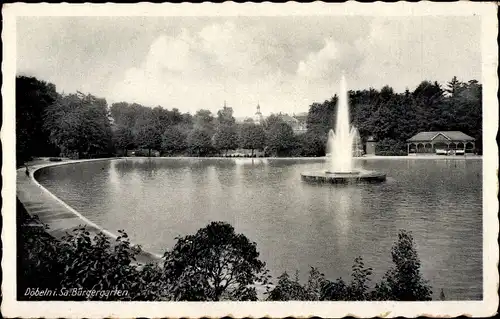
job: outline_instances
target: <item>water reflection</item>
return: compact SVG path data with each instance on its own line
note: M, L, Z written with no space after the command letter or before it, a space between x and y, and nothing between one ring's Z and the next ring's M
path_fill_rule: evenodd
M175 237L192 233L214 220L227 221L257 244L262 257L275 277L285 270L293 272L298 269L304 277L311 266L318 267L328 278L349 277L354 257L363 256L366 265L374 268L374 281L379 280L391 263L390 249L397 237L397 232L403 228L413 232L425 277L436 287L446 287L447 298L477 299L482 297L482 218L481 161L417 160L358 160L365 169L381 171L389 176L386 183L375 185L340 186L312 185L300 182L300 173L305 170L324 169L324 160L236 159L154 159L129 159L54 167L41 171L40 182L91 220L110 230L126 229L133 241L143 244L144 248L159 254L175 244Z

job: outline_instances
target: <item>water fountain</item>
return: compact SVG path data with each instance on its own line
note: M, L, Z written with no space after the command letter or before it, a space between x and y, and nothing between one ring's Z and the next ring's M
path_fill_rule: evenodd
M360 182L380 182L385 181L387 175L377 172L364 170L360 168L355 167L353 152L353 148L357 143L359 136L357 129L350 125L349 117L348 96L344 75L342 75L340 87L340 92L337 107L337 111L335 131L330 130L328 135L327 150L327 170L323 171L307 172L302 173L302 179L309 182L343 183Z

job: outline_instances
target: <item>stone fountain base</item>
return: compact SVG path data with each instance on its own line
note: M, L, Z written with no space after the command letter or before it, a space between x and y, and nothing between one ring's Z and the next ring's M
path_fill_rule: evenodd
M306 172L301 173L301 177L303 181L311 183L345 184L370 183L380 183L386 181L386 174L374 171L370 171L360 170L362 171L344 172L316 171Z

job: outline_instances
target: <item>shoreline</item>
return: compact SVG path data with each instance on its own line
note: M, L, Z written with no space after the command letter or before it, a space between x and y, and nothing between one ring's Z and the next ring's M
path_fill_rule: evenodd
M173 159L204 160L208 159L223 160L265 161L270 160L298 160L311 161L326 160L327 157L260 157L256 158L234 157L189 157L178 156L174 157L117 157L93 159L82 159L78 160L64 159L58 162L52 162L45 158L39 158L35 160L29 165L30 171L29 177L26 176L24 167L16 169L16 196L26 210L31 216L38 215L42 223L49 225L47 233L55 238L59 239L68 232L77 227L83 225L87 226L91 233L95 233L102 232L112 239L116 239L118 235L91 221L79 212L52 193L37 181L36 176L37 172L44 168L88 162L106 161L134 159ZM353 158L358 161L373 160L465 160L482 160L482 155L458 156L421 155L419 156L371 156L359 157ZM158 262L162 260L162 256L146 251L142 251L138 258L138 262ZM130 245L137 245L135 242Z
M50 226L46 231L52 237L59 239L67 233L84 224L92 235L102 232L111 239L116 239L117 235L91 221L69 205L52 193L38 182L36 178L39 171L45 168L79 163L105 161L133 159L152 159L148 157L114 157L112 158L86 159L77 160L63 159L59 162L52 162L47 159L40 158L34 161L29 165L30 171L29 177L26 175L23 167L17 169L17 182L16 197L30 215L38 215L42 223ZM481 160L483 156L434 156L379 156L359 157L354 160L404 159L407 160L423 159L440 160ZM289 157L281 158L277 157L259 158L239 158L217 157L151 157L154 159L197 159L201 160L210 159L242 159L246 161L251 160L278 160L282 159L287 160L324 160L328 157ZM162 256L143 250L137 257L137 264L156 263L162 266ZM259 299L263 298L264 287L257 285L255 287L258 292ZM132 246L136 246L136 243L131 243Z
M117 157L117 159L196 159L198 160L211 159L254 160L324 160L328 158L327 156L317 157L224 157L220 156L206 157L178 156L154 156L148 157L134 156L132 157ZM483 156L481 155L469 155L465 156L461 155L450 155L446 156L442 155L425 155L407 156L409 155L401 156L382 156L375 155L371 156L354 157L353 160L400 160L404 159L411 160L419 159L426 160L482 160Z
M48 190L37 181L35 175L37 171L49 167L59 166L86 162L107 161L125 159L122 157L115 157L113 158L87 159L78 160L64 159L59 162L52 162L40 159L30 166L30 175L26 176L24 167L16 169L16 197L27 213L31 216L38 215L40 222L50 227L44 231L49 235L59 240L68 232L84 224L92 236L99 232L103 233L111 239L115 239L119 236L113 233L91 221ZM137 256L136 262L143 265L149 263L155 263L162 267L163 256L143 250ZM258 284L254 284L259 300L265 296L265 287ZM137 246L137 243L130 242L131 246Z
M88 162L101 161L108 161L121 158L115 158L90 159L74 160L63 160L60 162L41 161L29 166L30 172L29 176L25 175L25 168L18 168L16 171L16 197L30 216L38 215L40 222L49 226L46 232L53 237L60 240L65 234L82 225L86 226L89 232L93 235L102 232L111 239L115 239L119 236L113 233L91 221L40 184L36 179L36 173L40 170L49 167ZM137 259L137 263L144 263L153 262L158 263L162 260L162 256L146 251L142 250ZM137 244L131 242L131 246L137 246Z

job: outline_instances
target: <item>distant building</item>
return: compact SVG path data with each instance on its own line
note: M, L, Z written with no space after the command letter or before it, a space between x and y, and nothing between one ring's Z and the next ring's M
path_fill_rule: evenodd
M439 154L456 154L475 153L475 139L472 137L459 131L434 131L432 132L421 132L407 140L407 150L409 155L418 153Z
M291 127L295 134L301 134L307 132L307 119L308 113L304 112L296 115L291 116L285 113L275 114ZM258 103L255 115L252 117L236 118L237 123L254 123L258 125L262 125L266 119L262 114L260 104Z
M366 143L366 155L375 155L376 145L376 140L373 136L369 136Z
M287 114L279 113L278 116L279 117L286 123L291 127L295 134L302 134L306 132L307 131L306 122L307 114L305 118L300 116L299 117L295 115L291 116Z
M254 123L258 125L261 125L263 123L264 119L260 109L260 104L257 105L257 110L254 117Z
M301 134L307 132L307 120L308 114L307 112L303 112L295 115L294 113L293 117L298 121L296 125L297 125L294 131L297 134Z

